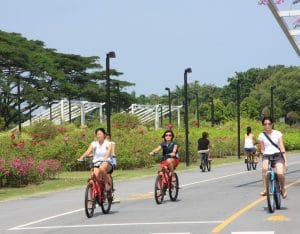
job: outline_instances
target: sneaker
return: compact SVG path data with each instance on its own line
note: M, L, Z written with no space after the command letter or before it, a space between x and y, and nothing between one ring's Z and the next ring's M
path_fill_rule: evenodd
M268 192L264 191L259 194L262 196L266 196L268 194L266 193Z

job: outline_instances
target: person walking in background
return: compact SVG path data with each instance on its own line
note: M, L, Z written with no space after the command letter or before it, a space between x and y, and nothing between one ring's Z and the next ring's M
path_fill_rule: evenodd
M247 131L245 135L244 136L244 142L245 158L245 163L247 163L247 156L248 152L255 153L256 149L255 144L255 138L254 134L251 133L251 127L248 126L246 131Z
M272 129L273 122L272 118L268 117L263 117L262 123L264 128L264 132L260 133L258 138L261 146L261 151L263 155L262 170L263 192L261 192L261 196L266 196L267 192L266 191L266 172L268 168L268 163L270 159L274 157L275 165L279 181L281 188L281 194L283 198L287 198L287 194L285 186L285 177L284 172L288 167L287 156L285 150L285 148L282 137L283 135L280 131Z

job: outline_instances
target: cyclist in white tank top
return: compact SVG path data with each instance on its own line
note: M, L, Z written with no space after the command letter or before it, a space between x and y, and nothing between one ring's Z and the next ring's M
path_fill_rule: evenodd
M111 161L111 144L105 140L106 133L104 129L103 128L99 128L95 130L95 132L97 140L92 142L88 148L86 152L84 152L78 160L81 160L86 157L89 157L90 154L93 154L93 162L94 172L97 177L103 176L104 179L111 187L112 183L111 177L108 174L112 173L113 169L113 167Z

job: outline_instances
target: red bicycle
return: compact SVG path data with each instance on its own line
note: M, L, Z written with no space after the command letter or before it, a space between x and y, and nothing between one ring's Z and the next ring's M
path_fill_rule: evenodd
M110 210L113 199L113 189L111 185L109 190L107 190L107 183L101 175L98 179L94 172L93 171L91 178L88 179L85 191L85 198L84 202L85 208L85 212L87 217L90 218L94 215L94 211L96 207L96 202L100 205L102 210L103 214L108 214Z
M155 182L154 190L154 194L155 200L157 204L161 204L163 202L167 189L169 192L169 194L171 201L176 201L178 196L179 184L178 176L174 171L173 173L173 177L172 174L165 165L161 164L161 168L158 172Z

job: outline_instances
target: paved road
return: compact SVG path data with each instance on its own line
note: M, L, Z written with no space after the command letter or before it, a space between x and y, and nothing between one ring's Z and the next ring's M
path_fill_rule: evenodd
M258 195L262 189L260 168L256 171L247 172L244 164L227 165L218 167L213 167L211 172L202 173L196 169L178 173L181 187L178 201L172 203L168 198L162 205L156 205L153 195L154 176L116 183L116 194L121 203L113 204L110 214L102 215L101 209L97 207L93 218L86 218L83 208L84 187L79 189L41 195L29 198L10 201L0 203L0 233L6 234L25 233L54 233L59 234L74 233L89 233L93 232L111 234L118 233L127 234L143 234L174 233L178 234L225 233L248 233L259 234L285 233L294 234L299 233L300 207L299 199L300 187L300 154L291 156L289 160L290 166L287 173L288 197L283 203L282 210L276 210L274 214L269 214L266 207L266 200Z

